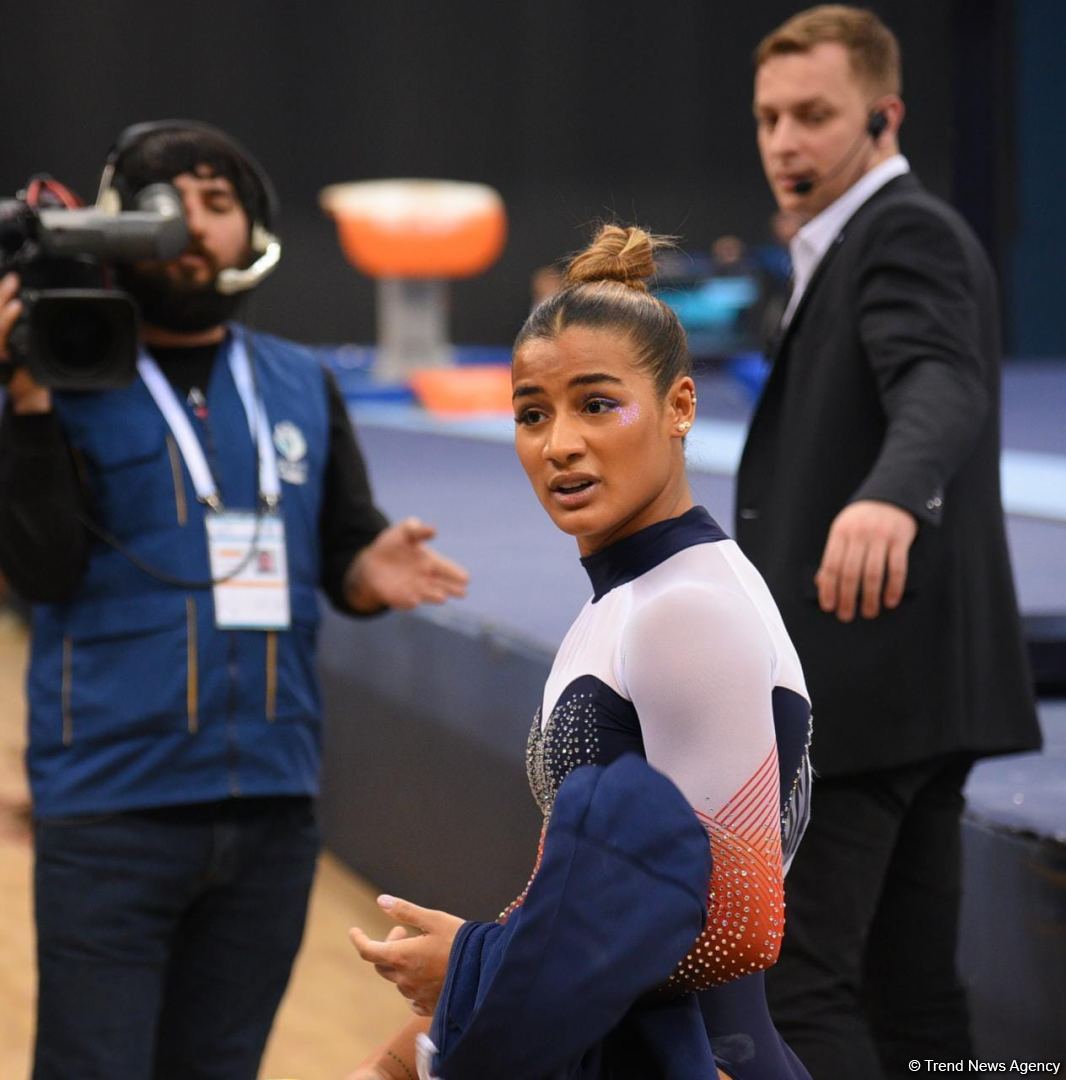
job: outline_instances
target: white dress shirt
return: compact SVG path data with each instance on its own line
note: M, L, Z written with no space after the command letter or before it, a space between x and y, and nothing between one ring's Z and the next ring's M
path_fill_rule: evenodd
M787 327L818 265L844 227L861 206L891 180L910 171L909 163L902 154L895 154L866 173L836 200L803 226L789 243L793 272L793 289L782 320L782 327Z

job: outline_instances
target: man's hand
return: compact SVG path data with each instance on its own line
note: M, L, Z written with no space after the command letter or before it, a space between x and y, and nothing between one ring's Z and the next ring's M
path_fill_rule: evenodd
M7 393L13 412L21 414L50 412L52 406L50 391L36 383L23 368L18 368L14 372L7 388ZM18 296L20 282L17 274L9 273L0 280L0 364L8 365L11 359L8 347L8 340L12 329L22 313L23 308Z
M861 587L861 615L872 620L885 608L894 609L902 600L908 569L908 553L917 533L917 523L912 514L892 504L873 500L860 500L845 507L832 522L820 567L815 576L820 608L827 613L834 612L843 623L853 621Z
M406 901L389 896L380 896L377 902L387 914L401 924L392 929L384 941L373 941L360 929L354 926L348 933L361 958L374 965L377 972L385 979L394 983L402 996L408 1000L413 1011L420 1016L431 1016L443 985L452 943L464 920L445 912L422 908ZM404 926L413 927L418 933L409 936Z
M448 598L464 596L469 576L461 566L429 549L426 542L435 536L435 529L412 516L386 529L354 559L346 575L345 592L348 602L355 611L372 612L383 606L407 610L424 603L444 603Z

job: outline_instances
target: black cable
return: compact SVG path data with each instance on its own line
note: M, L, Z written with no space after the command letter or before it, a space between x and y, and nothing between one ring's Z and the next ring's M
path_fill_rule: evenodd
M186 590L212 588L235 578L248 566L256 553L264 512L264 503L261 495L257 500L254 529L247 552L230 572L218 578L198 579L188 579L179 577L153 566L141 559L109 532L85 514L77 514L78 520L96 537L126 559L139 570L162 583ZM251 435L255 452L256 470L256 490L259 490L259 448L258 444L259 408L252 409ZM254 360L246 336L244 342L248 357L255 402L260 402Z
M250 563L256 552L262 518L262 510L257 508L255 516L255 526L248 551L235 568L227 574L217 578L200 579L187 579L176 576L152 566L135 554L110 533L84 514L79 513L76 518L96 537L125 558L135 567L158 581L186 590L211 588L231 580L240 574Z

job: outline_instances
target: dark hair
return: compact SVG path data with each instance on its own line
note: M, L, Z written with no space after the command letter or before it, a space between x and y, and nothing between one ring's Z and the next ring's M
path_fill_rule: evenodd
M846 49L853 74L876 95L899 94L901 90L900 49L895 35L876 15L867 10L839 4L825 4L805 10L791 17L763 39L756 50L754 60L757 68L774 56L808 52L818 44L837 43Z
M211 175L227 179L233 186L236 195L251 223L258 222L269 228L272 224L270 199L255 171L242 154L222 133L190 126L189 128L165 127L146 133L120 154L116 162L114 184L125 206L133 195L149 184L162 181L168 182L181 173L196 173L198 169L206 167Z
M640 228L603 225L590 245L572 258L566 270L562 290L540 303L530 314L514 342L514 352L531 339L553 339L570 325L609 330L625 336L634 344L640 366L650 373L660 398L664 396L677 378L691 373L692 367L685 334L673 310L648 292L646 282L655 272L654 251L671 243L667 238L656 236Z

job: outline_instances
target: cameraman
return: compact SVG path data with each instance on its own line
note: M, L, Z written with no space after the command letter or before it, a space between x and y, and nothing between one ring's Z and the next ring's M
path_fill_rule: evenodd
M169 181L182 195L189 233L188 249L175 259L115 268L118 280L142 312L140 375L128 388L83 393L53 392L15 369L0 427L0 569L33 607L28 765L34 802L39 983L35 1078L253 1078L301 938L318 845L312 802L318 783L320 711L313 656L319 586L336 608L354 615L463 595L466 572L425 546L433 531L412 518L390 527L373 503L366 473L342 398L333 380L304 349L230 322L242 296L220 282L258 283L273 210L271 184L255 161L226 134L194 122L141 125L121 135L105 178L125 204L150 182ZM7 361L9 335L21 312L17 278L8 274L0 284L0 360Z

